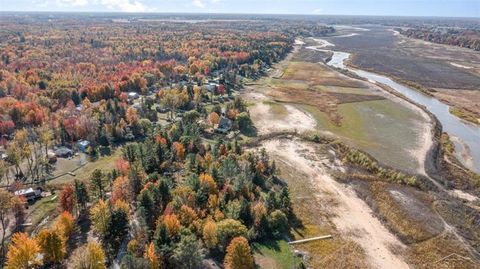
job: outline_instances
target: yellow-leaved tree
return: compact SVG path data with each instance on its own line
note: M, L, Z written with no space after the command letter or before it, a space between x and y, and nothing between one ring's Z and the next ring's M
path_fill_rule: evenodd
M101 246L97 243L93 242L90 242L75 250L69 263L69 268L80 269L106 269L105 262L105 255L104 251Z
M106 234L108 228L108 224L110 220L111 215L108 204L104 201L100 200L96 205L91 208L90 213L90 217L92 221L93 226L93 230L98 234L102 236Z
M44 229L37 235L36 240L40 248L40 250L43 255L43 259L44 263L60 263L63 259L65 255L65 245L62 236L61 232L57 229Z
M249 244L246 238L240 236L233 239L232 240L227 248L226 257L225 255L224 263L225 269L250 269L254 268L254 261Z
M35 239L30 239L26 233L15 233L12 237L12 242L10 246L7 254L7 258L6 269L29 269L41 264L39 253L40 249Z
M205 225L203 229L203 236L204 242L207 248L212 249L216 247L218 242L217 233L217 226L215 222L211 220L208 220Z

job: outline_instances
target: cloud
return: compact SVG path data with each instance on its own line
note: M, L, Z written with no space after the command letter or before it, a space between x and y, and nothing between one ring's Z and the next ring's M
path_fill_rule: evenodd
M62 6L71 6L76 7L85 6L89 4L88 0L58 0L56 1L57 5Z
M205 5L202 0L193 0L192 3L193 5L199 8L205 8Z
M42 0L34 0L33 2L40 7L50 7L55 6L60 7L63 9L71 10L75 10L75 8L82 7L102 6L112 11L131 12L140 12L153 11L156 9L151 9L141 2L143 0Z
M125 12L144 12L148 10L147 6L145 6L142 2L138 1L124 0L100 0L100 3L108 8L112 10L117 10ZM78 1L87 1L85 0L75 0Z
M318 9L314 9L313 12L315 14L322 14L324 10L321 8L316 8Z

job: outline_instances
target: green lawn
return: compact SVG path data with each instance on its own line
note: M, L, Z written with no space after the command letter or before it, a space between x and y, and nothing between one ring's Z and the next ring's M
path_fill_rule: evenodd
M285 269L289 269L296 268L300 263L300 259L294 256L291 249L288 244L285 240L278 240L274 241L270 240L259 243L254 243L252 246L254 251L255 259L257 264L260 268Z

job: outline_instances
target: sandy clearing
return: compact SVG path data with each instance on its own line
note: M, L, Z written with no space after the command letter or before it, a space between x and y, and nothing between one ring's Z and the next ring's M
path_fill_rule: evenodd
M320 159L308 145L296 139L292 140L271 140L262 144L271 155L278 158L291 165L292 168L307 174L311 178L313 187L318 191L317 196L319 200L326 197L335 199L331 210L335 215L332 220L338 230L355 241L365 250L368 260L372 267L377 268L409 268L408 264L400 257L393 252L393 248L398 253L403 251L406 247L376 218L371 210L365 202L359 198L351 188L337 182L328 174L327 170L330 165L328 160L324 159Z
M451 65L457 67L465 69L472 69L473 67L463 65L452 62L450 62Z
M419 139L418 139L416 147L410 151L412 157L416 158L418 162L418 173L428 177L428 175L425 168L425 164L427 157L428 152L432 146L434 138L433 129L433 124L430 118L424 111L413 105L411 105L413 110L417 110L420 115L424 118L424 122L417 121L419 131L418 135Z
M276 115L271 106L262 102L263 101L270 100L265 96L258 93L249 93L247 96L258 101L251 107L249 109L250 114L260 135L267 134L272 132L287 131L294 131L303 132L311 130L315 130L316 124L316 120L309 114L291 105L275 104L284 107L286 110L286 115Z
M459 198L470 202L474 202L478 200L479 200L479 198L471 194L470 194L458 189L455 189L448 192L451 194L451 195Z
M318 45L313 47L320 48L332 47L335 46L335 45L327 41L322 39L312 38L314 41L318 43Z
M306 43L302 41L303 40L297 39L296 39L294 44L297 45L303 45Z

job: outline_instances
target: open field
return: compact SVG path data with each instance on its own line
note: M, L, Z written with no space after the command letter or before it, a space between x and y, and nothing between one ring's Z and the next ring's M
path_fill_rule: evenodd
M251 116L257 123L257 127L262 134L268 131L279 131L287 129L300 131L315 130L328 135L332 135L366 151L390 165L399 169L413 172L421 168L428 145L427 139L429 120L420 110L410 106L406 106L402 101L387 95L378 87L360 80L350 78L331 69L322 63L314 63L294 60L301 60L306 49L297 47L288 59L277 64L276 69L284 70L282 78L265 77L246 89L257 94L246 94L245 98L257 104L250 108ZM276 124L267 124L273 120ZM395 151L399 154L388 154Z

